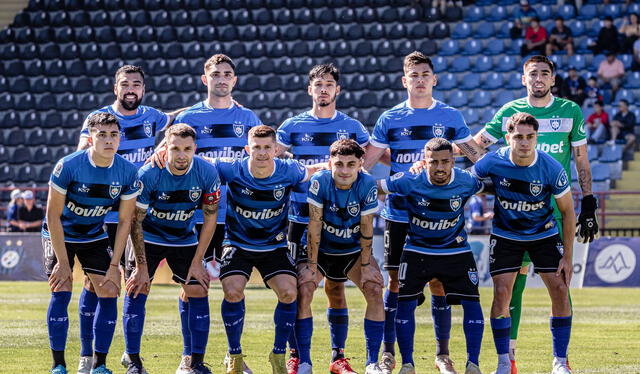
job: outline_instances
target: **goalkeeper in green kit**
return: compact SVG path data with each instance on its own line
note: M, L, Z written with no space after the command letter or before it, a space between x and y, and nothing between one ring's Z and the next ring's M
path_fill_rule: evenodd
M551 94L551 88L555 82L555 66L546 56L531 56L523 66L522 84L527 87L527 96L510 102L504 105L474 138L478 145L485 148L496 142L506 134L506 122L516 112L525 112L534 116L540 124L537 147L551 156L562 164L567 174L571 176L570 163L572 150L574 155L579 183L582 193L581 211L577 221L576 237L580 242L589 243L598 237L598 224L596 216L597 200L592 194L591 173L587 150L584 120L581 109L576 103L566 99L555 97ZM521 270L516 279L509 308L512 320L510 350L511 374L517 373L515 362L515 348L521 312L522 294L525 288L528 267L531 262L526 253ZM557 207L554 207L554 215L561 231L562 219Z

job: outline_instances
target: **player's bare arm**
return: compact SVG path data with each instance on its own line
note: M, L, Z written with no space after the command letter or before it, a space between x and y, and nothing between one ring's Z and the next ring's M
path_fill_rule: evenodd
M381 156L378 161L384 165L389 166L391 165L391 153L390 149L386 149L384 153Z
M490 138L486 135L484 130L481 130L475 135L473 139L478 146L484 149L488 148L491 145L495 143L495 141Z
M298 284L301 285L308 282L316 283L317 265L319 246L321 236L323 213L322 208L314 206L313 204L309 204L309 223L307 229L307 251L308 259L306 265L301 268L298 277Z
M127 281L125 286L127 294L130 296L137 297L140 292L142 291L149 292L150 282L148 274L147 261L145 251L144 238L143 234L142 223L147 213L147 209L136 207L134 216L132 222L130 234L134 253L136 267Z
M564 279L567 286L570 284L573 268L572 256L573 252L573 244L575 235L574 228L576 224L576 219L574 211L573 197L570 191L558 198L555 198L556 203L562 216L563 222L562 228L564 252L556 273L557 276L564 276Z
M573 147L573 153L578 174L578 181L582 192L582 196L592 195L592 176L590 167L590 163L588 157L587 144L582 145Z
M206 251L209 245L217 226L218 207L219 205L217 201L213 204L203 204L202 208L204 216L204 222L200 234L197 247L189 269L186 281L187 285L191 278L198 280L197 281L206 291L209 287L209 275L204 267L203 260Z
M368 282L372 282L384 287L384 281L380 272L377 267L372 266L372 261L375 261L372 255L373 223L374 214L368 214L366 215L362 215L360 221L360 231L361 235L360 240L361 252L360 256L361 278L361 286L363 287Z
M472 139L466 142L458 144L452 144L454 153L454 155L459 154L465 155L470 160L474 163L479 159L487 152L486 147L482 147L474 140Z
M102 282L99 286L101 287L108 282L113 283L119 293L121 286L121 275L119 267L119 261L123 254L129 236L134 213L136 206L136 197L133 198L120 200L120 206L118 212L118 224L114 244L113 253L109 268L106 273Z
M185 108L181 108L174 111L165 113L168 117L167 123L165 127L165 128L171 125L174 121L177 116L182 112L190 108L188 107L183 107Z
M50 235L51 242L57 261L49 278L48 282L52 292L65 291L71 291L72 273L64 240L64 235L61 217L64 208L65 196L53 188L49 186L49 197L47 203L47 225Z
M380 148L375 146L371 144L368 144L365 151L364 161L363 166L366 170L370 170L380 159L386 151L386 148Z

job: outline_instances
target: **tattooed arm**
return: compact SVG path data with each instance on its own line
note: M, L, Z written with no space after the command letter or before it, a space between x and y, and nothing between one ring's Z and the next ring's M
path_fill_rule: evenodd
M479 159L487 152L486 147L482 147L472 139L467 142L453 145L454 154L460 153L468 157L471 162L475 163Z
M576 167L578 174L578 179L580 187L582 192L582 196L592 195L592 176L590 167L590 163L588 158L587 145L586 144L582 145L573 147L573 151Z
M150 282L145 251L144 237L142 227L142 223L148 210L136 206L135 213L132 220L131 229L130 233L135 260L135 268L126 283L126 291L129 296L137 297L139 293L147 294L150 286Z
M309 223L307 229L307 262L305 266L301 268L298 277L298 286L308 282L313 282L317 285L316 281L317 273L318 273L317 266L318 253L322 227L323 209L312 204L309 204Z
M475 135L473 139L478 146L484 149L488 148L488 147L496 142L497 141L489 137L485 130L481 130Z

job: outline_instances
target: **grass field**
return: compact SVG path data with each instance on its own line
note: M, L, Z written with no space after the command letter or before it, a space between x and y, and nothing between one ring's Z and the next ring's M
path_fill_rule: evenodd
M575 373L640 373L640 289L606 289L576 289L572 293L575 313L570 351L570 361ZM0 282L0 373L45 373L51 367L45 317L50 295L45 282ZM147 305L147 315L142 345L142 353L149 374L173 373L180 359L182 344L177 306L178 286L161 286L155 285ZM524 300L525 306L521 328L518 355L519 373L549 373L551 361L551 340L548 326L549 300L544 289L527 289ZM276 301L272 291L261 288L247 289L247 315L242 343L247 362L256 374L270 374L271 370L267 360L273 337L273 311ZM351 322L346 351L355 370L364 373L363 307L365 301L353 287L348 292ZM421 306L417 311L417 322L415 358L418 373L433 373L434 338L429 307ZM312 356L316 373L325 372L330 355L328 329L323 291L318 291L313 305L315 314ZM226 350L226 340L221 321L219 309L222 292L217 284L211 291L212 326L206 361L212 365L212 372L223 373L222 361ZM496 357L488 321L488 308L491 301L491 289L482 289L481 294L486 323L480 366L485 374L495 370ZM76 283L70 309L70 330L67 348L67 360L70 372L75 372L79 350L77 306L80 285ZM466 355L461 323L461 307L454 307L451 351L458 368L463 369ZM108 363L114 373L124 373L124 369L116 363L124 347L121 321L119 322Z

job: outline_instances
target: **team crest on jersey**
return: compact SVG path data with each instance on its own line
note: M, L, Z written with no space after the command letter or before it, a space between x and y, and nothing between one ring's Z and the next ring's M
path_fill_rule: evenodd
M275 199L279 201L284 197L285 191L285 187L281 187L273 190L273 195Z
M462 198L459 197L457 198L450 199L450 206L453 211L455 211L459 209L461 207L462 203Z
M244 133L244 125L236 123L235 124L234 122L233 127L234 132L237 137L241 137Z
M433 133L434 137L443 137L445 132L445 128L444 125L440 124L435 124L432 128Z
M150 122L146 121L143 124L144 131L146 136L148 137L152 137L152 125Z
M368 193L365 201L370 204L375 202L377 198L378 190L377 192L377 187L373 186Z
M61 161L59 161L56 165L53 171L53 175L57 177L60 177L63 167L63 162Z
M557 131L561 126L561 120L556 118L549 120L550 126L553 129L551 130Z
M195 202L199 199L202 194L202 189L196 187L192 187L189 192L189 198L194 202Z
M121 191L122 187L121 185L112 184L109 189L109 194L112 199L116 199L119 195Z
M476 270L469 270L468 273L469 278L471 282L475 285L478 285L479 280L478 273Z
M354 202L347 206L347 210L350 215L355 217L356 216L360 213L360 206L358 203Z
M341 130L338 130L336 134L337 134L337 138L338 140L347 139L349 138L349 135L347 131L345 130L339 129Z
M530 191L533 196L537 196L541 193L543 188L541 183L530 183Z
M313 181L310 186L309 191L315 195L317 195L319 192L320 187L319 182L318 180L313 180Z

